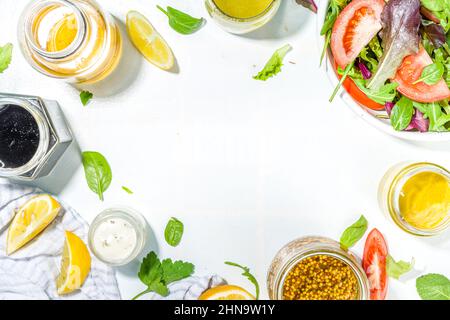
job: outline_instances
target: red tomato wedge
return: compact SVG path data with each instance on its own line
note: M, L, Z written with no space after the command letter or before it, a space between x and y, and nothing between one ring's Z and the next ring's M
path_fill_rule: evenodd
M388 280L386 268L386 261L388 254L388 248L383 236L377 229L373 229L369 234L365 243L363 260L362 264L370 283L370 296L371 300L384 300L387 292L387 284Z
M379 111L385 109L385 106L377 103L369 98L367 96L364 92L361 91L351 78L346 78L343 83L343 86L347 93L359 104L364 107L366 107L370 109ZM342 77L338 74L337 70L337 66L336 62L334 62L334 66L336 74L339 80Z
M433 63L433 61L424 48L422 46L417 54L408 56L402 62L393 81L399 84L397 90L405 96L415 101L426 103L436 102L442 100L450 98L450 91L445 81L442 79L437 83L433 85L428 85L423 82L412 84L420 78L424 67Z
M381 21L381 14L385 4L384 0L354 0L345 7L336 20L332 31L331 42L331 49L334 57L338 65L344 69L350 62L354 61L361 51L382 28Z

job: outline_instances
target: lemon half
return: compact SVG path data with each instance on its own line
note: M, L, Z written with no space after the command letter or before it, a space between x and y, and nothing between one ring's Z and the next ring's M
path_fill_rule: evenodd
M199 300L255 300L254 296L244 289L238 286L230 285L224 285L212 288L204 292L199 298Z

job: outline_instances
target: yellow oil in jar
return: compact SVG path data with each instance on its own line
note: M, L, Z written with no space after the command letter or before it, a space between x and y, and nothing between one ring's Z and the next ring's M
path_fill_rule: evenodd
M263 13L271 4L274 0L213 0L217 7L225 14L231 17L241 19L246 19L250 18L255 17Z
M424 171L414 175L406 181L401 190L398 203L401 217L410 225L415 228L422 230L430 230L435 228L442 224L447 219L450 212L450 182L448 178L438 173L428 171Z
M75 14L70 14L64 16L61 20L57 21L55 25L50 29L48 36L46 48L48 52L55 52L63 50L69 46L75 39L77 35L78 31L78 26Z

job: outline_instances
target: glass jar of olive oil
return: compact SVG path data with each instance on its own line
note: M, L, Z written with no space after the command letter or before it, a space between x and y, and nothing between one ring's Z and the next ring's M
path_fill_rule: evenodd
M253 31L261 27L271 20L274 17L280 6L282 0L206 0L205 2L206 8L211 17L224 29L230 33L241 34Z
M448 228L450 224L450 172L446 169L436 164L424 162L416 163L406 163L398 164L389 169L382 179L379 186L378 197L379 204L383 212L398 226L403 230L411 234L418 236L433 236L439 234Z
M122 48L121 34L114 20L107 12L103 11L95 1L91 0L38 0L30 2L23 12L18 27L18 36L23 54L33 68L48 76L61 79L74 83L94 83L107 77L117 66L121 56Z
M297 239L287 244L278 252L273 260L268 272L267 281L270 299L275 300L369 300L369 282L357 257L349 251L344 251L336 241L324 237L310 236Z

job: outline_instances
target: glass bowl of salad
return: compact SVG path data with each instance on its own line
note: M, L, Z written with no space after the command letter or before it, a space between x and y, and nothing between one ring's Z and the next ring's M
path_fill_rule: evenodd
M338 95L360 116L372 125L387 133L403 139L419 141L450 141L450 0L391 0L387 3L383 0L330 0L320 2L318 10L318 31L322 50L321 67L325 69L335 89L330 95L330 102Z

